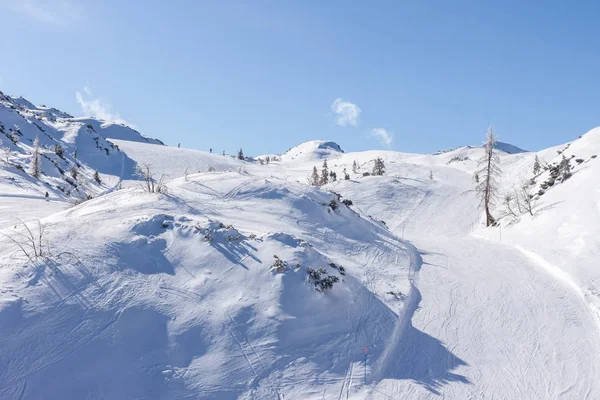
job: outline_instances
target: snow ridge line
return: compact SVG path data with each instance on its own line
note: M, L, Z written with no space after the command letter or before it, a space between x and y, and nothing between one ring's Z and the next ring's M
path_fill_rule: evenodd
M568 273L552 264L536 253L525 249L521 245L516 245L515 248L517 249L534 263L539 266L559 281L568 286L581 297L583 301L590 309L594 316L599 329L600 329L600 305L588 300L590 297L596 299L598 298L588 290L582 289L573 279Z
M398 317L398 321L395 327L390 340L379 359L378 365L373 375L373 381L379 381L386 371L392 359L393 353L402 339L406 330L407 326L411 323L412 317L418 306L421 299L420 293L418 289L419 271L422 264L422 258L414 245L406 241L401 241L407 246L411 259L409 273L410 290L407 296L406 306Z

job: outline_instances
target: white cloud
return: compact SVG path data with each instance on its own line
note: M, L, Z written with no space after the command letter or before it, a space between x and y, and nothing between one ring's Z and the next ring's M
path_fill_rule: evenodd
M392 144L393 140L393 134L392 132L388 132L386 129L382 128L374 128L370 130L370 135L376 138L380 143L384 145L389 146Z
M127 125L135 129L135 125L122 118L119 114L112 111L110 103L101 98L89 99L85 99L81 92L76 92L76 101L80 104L82 111L86 116L90 116L102 120L110 121ZM88 96L92 95L91 89L84 87L84 91Z
M338 98L332 103L331 108L332 111L335 115L335 123L340 126L344 126L348 125L357 126L359 116L361 112L360 108L355 104L345 101L340 98Z
M83 15L83 10L79 4L72 0L0 0L0 7L7 8L13 11L18 12L38 21L54 26L64 26L73 21L82 19Z

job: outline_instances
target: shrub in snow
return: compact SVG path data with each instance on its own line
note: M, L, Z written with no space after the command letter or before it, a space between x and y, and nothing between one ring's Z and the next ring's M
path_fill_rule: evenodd
M164 182L165 180L165 175L162 175L160 179L156 181L150 168L146 163L145 165L138 169L138 173L142 176L143 182L142 187L145 192L150 193L167 193L167 188Z
M583 163L584 161L583 159L579 158L578 157L575 161L579 164Z
M372 175L368 172L364 172L362 176L364 177Z
M353 204L352 200L348 199L344 199L342 202L345 206L349 207L353 205Z
M77 179L78 175L78 171L76 167L73 167L71 171L71 177L75 180Z
M339 281L339 277L327 275L327 272L322 268L315 269L308 267L306 267L309 281L313 283L317 291L325 292L333 287L334 283Z
M56 144L54 148L54 151L57 156L64 159L64 151L63 149L60 145Z
M342 266L338 265L334 263L330 263L329 266L337 270L338 270L341 275L345 275L345 268Z
M46 226L42 224L39 220L34 228L30 228L25 222L19 220L22 227L24 228L22 232L14 228L12 232L6 233L0 233L0 235L4 237L17 246L22 253L31 261L43 257L50 252L50 246L45 237L45 230Z
M273 265L272 263L271 271L273 271L276 273L283 273L288 270L288 267L287 262L281 259L276 255L272 256L275 258Z
M101 179L98 172L99 171L95 171L94 175L93 177L96 182L100 184L101 183Z
M329 206L334 212L338 207L338 204L335 198L334 198L330 201Z

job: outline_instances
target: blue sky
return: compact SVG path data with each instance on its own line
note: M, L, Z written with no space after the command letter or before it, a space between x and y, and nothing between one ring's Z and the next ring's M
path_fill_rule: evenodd
M411 152L429 152L459 145L480 143L490 123L494 125L501 140L533 151L568 141L600 124L600 34L596 25L600 17L600 2L582 0L577 2L467 1L391 1L359 2L325 1L145 1L142 8L138 1L0 0L1 39L0 89L8 94L21 95L38 104L45 103L76 115L92 114L128 121L146 135L160 138L170 145L232 153L241 146L250 155L283 151L307 139L331 139L350 151L379 148Z

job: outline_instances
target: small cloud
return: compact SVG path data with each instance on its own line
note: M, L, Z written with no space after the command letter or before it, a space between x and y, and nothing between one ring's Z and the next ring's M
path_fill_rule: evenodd
M348 125L357 126L359 116L361 112L360 108L355 104L345 101L340 98L338 98L332 103L331 108L332 111L335 115L335 123L340 126L344 126Z
M80 92L76 92L76 101L80 104L82 111L86 116L90 116L100 120L109 121L129 126L135 129L135 125L134 125L123 118L117 113L113 112L110 103L101 98L89 99L85 98ZM85 86L83 90L87 96L91 96L92 92Z
M370 135L376 138L380 143L384 145L389 146L392 144L393 140L393 134L392 132L388 132L386 129L382 128L374 128L370 130Z
M58 26L63 26L73 21L82 19L83 13L81 6L72 0L56 0L52 1L38 0L31 0L9 1L0 0L0 6L25 15L31 18L49 25Z

